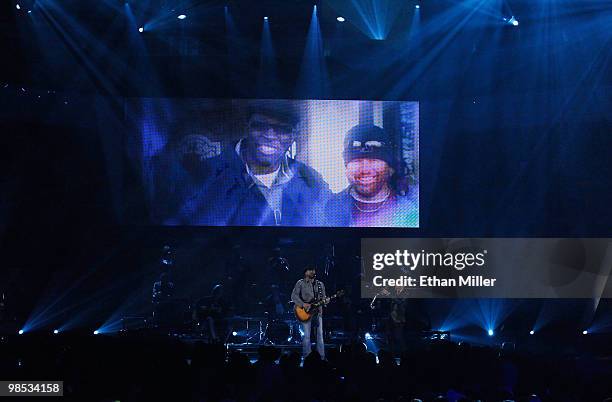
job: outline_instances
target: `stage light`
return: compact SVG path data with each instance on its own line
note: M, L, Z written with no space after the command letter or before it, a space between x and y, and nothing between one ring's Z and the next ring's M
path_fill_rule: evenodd
M341 16L339 16L336 18L338 22L345 22L345 18Z
M511 18L503 18L504 21L509 24L514 26L518 26L519 25L519 21L513 16L509 17Z
M53 330L54 335L55 334L58 334L60 332L58 331L60 330L57 329Z
M181 20L182 20L186 19L186 15L184 14L179 14L177 18Z
M144 32L144 27L139 27L138 30L140 33Z
M488 333L489 336L493 336L494 335L494 331L491 329L489 329L487 333Z
M23 328L22 330L21 328L18 332L19 335L22 335L24 332Z
M532 329L529 333L530 335L534 335L535 333L534 329L533 331Z
M264 20L267 21L268 21L268 16L264 16Z
M28 14L32 14L30 13L33 11L29 10L27 12Z
M416 5L415 6L416 9L420 9L420 5L418 4Z
M587 335L588 334L588 330L583 330L582 333L583 335Z
M237 336L239 334L235 331L233 331L232 334L233 336Z
M15 5L17 6L15 6L17 10L20 10L21 8L22 7L18 4Z
M367 332L365 334L365 339L367 340L371 340L372 338L371 334Z
M94 335L98 335L99 333L99 331L98 330L94 330L93 333Z

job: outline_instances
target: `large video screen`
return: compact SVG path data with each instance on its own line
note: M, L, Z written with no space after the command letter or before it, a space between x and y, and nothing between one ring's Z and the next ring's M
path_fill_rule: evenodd
M153 224L164 225L333 227L419 227L419 102L335 100L207 99L135 99L127 101L127 114L133 123L132 146L138 151Z

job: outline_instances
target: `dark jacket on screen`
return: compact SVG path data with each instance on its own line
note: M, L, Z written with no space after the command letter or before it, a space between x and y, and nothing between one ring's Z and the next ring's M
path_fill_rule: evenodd
M412 187L406 196L393 195L393 208L385 211L388 215L380 219L374 226L383 227L419 227L419 192L418 187ZM339 227L346 227L355 226L352 217L352 210L354 202L350 192L350 187L338 193L333 195L326 204L325 211L326 226Z
M218 156L205 161L196 171L188 172L180 166L165 166L171 173L162 179L171 186L159 186L159 192L153 203L158 206L156 210L159 223L172 225L251 226L323 226L324 222L323 212L325 204L331 193L328 185L317 171L294 159L287 158L277 180L282 186L282 200L281 217L276 217L258 186L262 183L257 183L248 172L245 163L232 147Z

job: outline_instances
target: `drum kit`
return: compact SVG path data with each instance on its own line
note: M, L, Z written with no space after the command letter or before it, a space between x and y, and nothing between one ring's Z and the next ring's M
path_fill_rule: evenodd
M286 308L282 314L264 312L263 315L238 315L226 317L219 317L216 323L223 328L222 333L218 332L224 342L233 344L274 345L298 344L301 342L300 327L294 316L292 308ZM205 338L209 335L206 325L193 318L191 311L196 307L186 299L171 299L158 304L151 322L153 327L170 329L176 332L194 332ZM129 324L125 330L133 329ZM221 335L224 331L225 335Z
M291 310L283 316L276 317L272 317L267 312L262 316L237 316L226 319L228 323L228 334L226 343L235 344L284 345L301 343L301 337L299 323L297 323Z

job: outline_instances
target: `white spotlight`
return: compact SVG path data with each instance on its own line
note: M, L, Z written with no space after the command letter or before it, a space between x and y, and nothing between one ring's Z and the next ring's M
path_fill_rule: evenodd
M338 22L345 22L345 18L341 16L338 16L337 19Z
M587 335L588 334L588 330L583 330L582 333L583 335Z
M418 4L416 4L415 7L416 9L420 9L420 5Z
M232 334L233 336L237 336L238 333L235 331L233 331Z
M97 330L93 331L94 336L95 335L98 335L100 333L98 332L100 331Z
M494 331L491 329L489 329L487 333L488 333L489 336L493 336L494 335Z
M144 32L144 27L139 27L138 30L141 34L142 33Z
M518 26L519 24L518 20L513 16L510 17L510 18L506 20L507 22L508 23L514 26Z
M367 340L371 340L372 338L371 334L367 332L365 334L365 339Z
M177 18L181 20L187 19L185 18L188 17L184 14L179 14Z
M530 335L534 335L535 333L534 329L533 331L532 329L529 333Z
M19 335L22 335L24 332L23 328L22 330L21 328L18 332Z
M56 329L52 332L55 334L58 334L59 332L60 331Z
M18 4L15 5L17 6L15 6L17 10L20 10L21 8L22 7Z
M264 16L264 20L267 21L268 21L269 17L268 19L268 16Z

